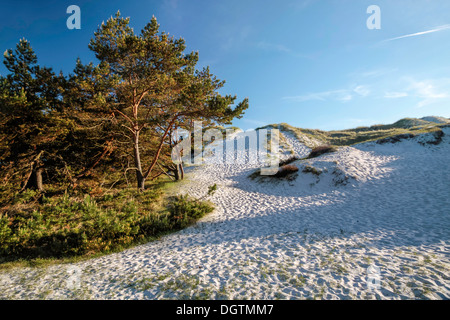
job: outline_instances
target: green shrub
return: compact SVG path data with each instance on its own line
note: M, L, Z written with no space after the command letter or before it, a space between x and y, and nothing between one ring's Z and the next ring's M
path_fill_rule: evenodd
M215 184L213 185L208 187L208 191L207 196L211 196L214 195L214 194L217 190L217 184Z
M26 207L25 198L33 199L27 195L23 197L17 210L10 210L0 216L0 262L13 261L18 259L57 258L104 253L120 250L134 244L186 227L213 210L211 204L181 196L170 199L168 204L162 204L163 198L159 190L151 190L141 193L127 191L101 197L97 200L87 194L82 200L67 195L50 198L43 204Z
M14 198L13 201L14 204L23 204L35 199L39 193L37 191L30 189L28 189L23 192L17 193Z
M213 211L213 207L207 203L203 202L195 201L190 200L187 196L179 196L175 197L171 204L170 208L171 218L178 222L178 227L182 228L190 225L207 214Z

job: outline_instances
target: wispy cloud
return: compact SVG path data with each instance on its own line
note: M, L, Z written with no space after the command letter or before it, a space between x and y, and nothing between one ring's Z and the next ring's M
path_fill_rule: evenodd
M391 90L384 90L383 98L388 99L394 99L405 98L407 97L416 103L416 107L419 108L438 103L450 103L450 80L449 78L429 79L418 79L411 77L404 77L395 85L391 85Z
M410 103L417 108L421 108L433 105L434 106L450 105L450 78L419 79L409 76L405 76L392 80L361 85L359 84L354 84L342 89L303 94L303 95L283 97L283 100L299 103L311 101L326 102L338 102L345 103L351 101L357 101L364 98L393 100L394 99L400 99L404 98L406 102Z
M179 1L177 0L165 0L163 1L163 5L164 5L171 9L177 9L178 7Z
M258 48L270 51L274 51L288 53L292 53L292 50L285 46L281 44L270 43L265 41L262 41L257 44L257 46Z
M377 69L363 71L353 72L348 75L353 78L358 79L358 81L361 81L361 79L372 78L377 78L385 76L389 74L391 74L398 71L398 68L381 68Z
M240 121L242 121L249 124L258 126L260 127L268 125L268 123L267 122L253 119L244 118Z
M369 95L371 91L370 90L367 86L361 85L357 86L353 89L354 92L363 97L365 97Z
M391 99L396 99L409 96L408 95L408 93L404 92L387 92L384 94L384 98Z
M347 102L352 100L356 97L364 97L368 96L371 92L368 86L362 85L358 85L347 89L333 90L314 93L310 93L302 95L294 96L283 97L283 100L286 100L294 102L319 101L331 101Z
M288 6L294 10L299 11L303 10L310 6L318 1L319 0L306 0L298 1L300 0L295 0L288 3Z
M283 97L283 100L287 100L295 102L316 101L325 101L330 99L335 100L346 101L351 100L351 98L348 94L346 90L331 90L333 91L328 91L313 93L303 94L305 95L291 96Z
M419 97L433 99L446 98L450 96L445 92L439 92L437 85L430 80L425 80L423 81L415 81L412 83L410 88L415 91Z
M420 81L410 80L411 84L409 89L415 97L420 98L420 100L417 105L418 109L444 100L449 100L450 96L447 92L450 86L449 79L441 79L439 80L426 80Z
M438 32L450 29L450 24L446 24L448 25L444 25L428 30L419 32L405 35L388 39L381 42L387 42L401 39L413 37L420 36L427 34Z
M298 58L313 59L315 55L309 54L304 54L296 52L287 46L282 44L268 42L264 41L261 41L256 44L256 48L266 51L274 52L283 54L287 54L294 57Z
M253 31L253 27L246 25L247 26L242 26L238 29L236 28L228 29L223 29L218 36L222 41L221 45L221 49L227 51L240 46L245 43L250 36Z

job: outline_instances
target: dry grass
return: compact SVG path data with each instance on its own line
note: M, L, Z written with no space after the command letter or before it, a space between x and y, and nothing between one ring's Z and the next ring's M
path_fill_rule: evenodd
M275 177L280 178L282 178L299 171L299 169L297 166L293 165L285 165L281 167L280 167L278 171L275 175Z
M295 135L298 140L310 148L314 148L320 145L343 146L350 146L365 142L376 141L395 136L406 134L411 134L414 136L425 133L435 133L440 134L443 128L449 126L448 124L439 124L425 121L418 119L403 119L393 124L385 125L376 125L369 127L360 127L352 129L332 131L325 131L314 129L306 129L293 127L284 123L279 126L284 131L290 132Z
M313 148L308 157L308 159L315 158L321 155L328 153L336 152L338 150L334 147L329 145L324 145L317 147Z
M279 166L282 167L286 165L288 165L296 161L301 160L301 158L297 156L292 156L288 158L288 159L280 161Z
M302 171L302 172L307 173L311 173L317 176L319 176L323 173L322 172L321 170L311 166L306 165L308 166L305 166L303 170Z

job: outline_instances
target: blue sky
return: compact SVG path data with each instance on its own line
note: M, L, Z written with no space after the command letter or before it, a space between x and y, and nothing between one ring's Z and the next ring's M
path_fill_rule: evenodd
M239 100L249 97L250 107L243 119L235 121L235 125L245 130L266 124L284 122L300 127L330 130L393 122L404 117L420 117L431 115L450 117L450 0L270 0L229 0L99 1L20 1L1 1L0 20L0 50L12 49L22 36L30 41L38 56L40 64L52 67L67 74L73 70L76 58L80 57L85 64L96 59L88 48L88 44L99 24L120 10L123 16L130 17L132 27L138 32L155 15L164 31L186 40L188 51L200 51L199 67L209 65L213 73L227 82L221 93L237 94ZM81 8L81 30L70 30L66 28L67 7L74 4ZM370 15L366 11L370 5L378 5L381 10L381 30L369 30L365 24ZM2 64L0 74L7 74Z

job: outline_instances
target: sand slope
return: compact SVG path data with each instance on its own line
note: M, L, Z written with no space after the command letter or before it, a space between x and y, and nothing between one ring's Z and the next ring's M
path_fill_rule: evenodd
M116 254L72 265L53 266L45 269L22 269L0 274L0 298L63 299L182 299L204 298L209 299L450 299L450 129L446 127L443 142L436 146L427 144L427 137L420 137L391 144L368 143L345 148L312 160L295 162L301 170L295 178L284 180L248 179L257 165L205 165L189 172L190 181L182 186L182 192L199 197L206 193L208 186L217 183L218 189L211 199L218 207L215 211L195 226L157 241ZM300 156L306 156L310 150L286 132L287 147ZM380 287L370 289L367 283L369 266L379 268ZM316 174L302 171L307 166L315 168Z

